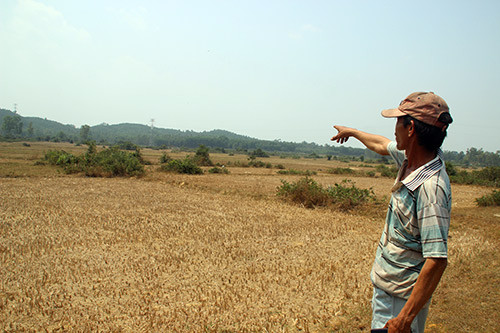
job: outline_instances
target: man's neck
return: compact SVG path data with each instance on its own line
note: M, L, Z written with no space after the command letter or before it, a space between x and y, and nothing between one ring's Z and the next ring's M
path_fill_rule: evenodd
M436 157L436 152L432 152L427 150L416 142L414 142L406 150L406 155L408 162L406 169L403 175L402 179L406 178L409 174L432 160Z

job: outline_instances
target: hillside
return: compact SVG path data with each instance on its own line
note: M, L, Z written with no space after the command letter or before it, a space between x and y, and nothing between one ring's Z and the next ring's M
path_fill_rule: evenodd
M219 129L201 132L175 130L177 129L153 128L145 125L125 123L109 125L105 123L90 127L89 138L103 144L115 144L121 141L128 141L141 146L168 147L195 148L202 144L212 148L242 150L249 150L260 149L272 152L311 154L323 154L357 156L364 156L366 153L365 149L346 147L321 146L314 143L301 142L301 143L261 140ZM80 130L73 125L66 125L50 120L34 117L23 117L8 110L0 109L0 124L5 116L19 116L23 124L23 130L22 137L37 140L78 142L80 138ZM26 130L31 122L33 129L33 135L28 137Z

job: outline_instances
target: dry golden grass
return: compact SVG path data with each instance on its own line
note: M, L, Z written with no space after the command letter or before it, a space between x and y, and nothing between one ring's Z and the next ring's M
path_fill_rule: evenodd
M276 169L230 168L231 174L194 176L167 174L156 171L157 165L149 166L146 177L104 179L65 175L48 166L32 166L48 147L48 143L36 143L24 148L20 143L1 143L0 149L0 331L55 331L290 332L344 332L367 331L369 327L371 288L369 274L377 242L383 226L383 213L355 212L348 214L325 209L310 210L281 202L274 196L281 179L297 180L300 176L277 176ZM499 331L499 259L498 250L500 212L498 208L476 208L473 199L491 191L482 187L453 186L454 206L450 243L450 263L434 299L428 324L428 332ZM290 168L303 168L317 171L340 165L324 160L299 160L271 158L264 160ZM392 183L390 179L356 177L358 187L373 187L377 196L387 195ZM346 177L319 172L314 178L323 185L337 182ZM156 164L162 152L143 150L145 158ZM83 153L86 148L57 144L51 148ZM212 154L212 160L223 163L227 158L239 158L243 161L247 157Z

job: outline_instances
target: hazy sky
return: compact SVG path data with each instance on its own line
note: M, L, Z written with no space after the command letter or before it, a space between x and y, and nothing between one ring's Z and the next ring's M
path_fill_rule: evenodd
M154 118L156 127L201 131L223 129L261 139L326 144L336 132L331 125L343 124L393 138L395 120L380 117L381 109L396 107L403 98L415 91L433 91L447 101L454 119L444 146L444 150L465 150L471 146L495 152L500 149L500 108L497 98L500 87L500 0L411 1L219 0L136 1L128 0L0 0L0 107L13 110L15 102L20 115L43 117L79 127L84 124L149 123ZM353 139L347 145L360 147Z

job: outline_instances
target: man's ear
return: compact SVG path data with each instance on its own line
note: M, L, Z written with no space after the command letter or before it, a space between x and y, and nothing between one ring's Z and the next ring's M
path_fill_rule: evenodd
M414 120L410 120L410 124L408 126L408 137L413 137L411 136L415 135L415 125Z

